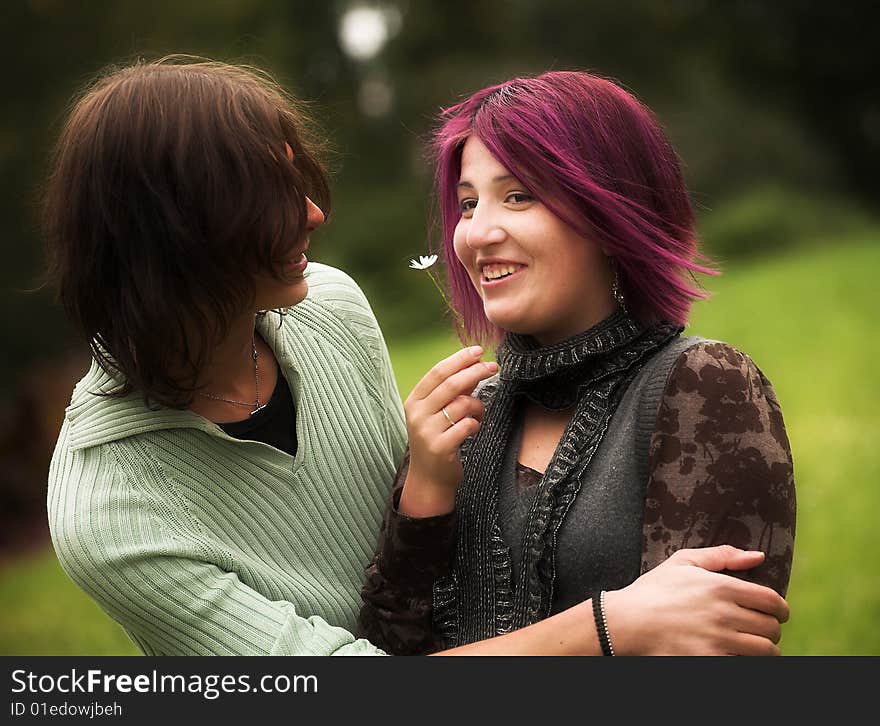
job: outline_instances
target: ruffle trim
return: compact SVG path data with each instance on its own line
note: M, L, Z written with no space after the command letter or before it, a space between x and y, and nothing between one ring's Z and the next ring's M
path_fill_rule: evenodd
M528 382L557 375L567 368L578 367L596 357L606 355L635 339L645 328L622 310L618 310L608 318L583 333L554 345L539 347L532 337L508 333L497 351L501 379L505 381Z

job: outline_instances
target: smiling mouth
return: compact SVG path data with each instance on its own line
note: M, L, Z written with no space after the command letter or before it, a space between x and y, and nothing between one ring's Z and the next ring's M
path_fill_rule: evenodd
M287 261L285 264L284 268L286 272L296 275L301 275L305 270L308 260L303 252L300 255Z
M525 268L525 265L515 264L490 264L482 267L481 274L482 281L487 282L492 282L506 278Z

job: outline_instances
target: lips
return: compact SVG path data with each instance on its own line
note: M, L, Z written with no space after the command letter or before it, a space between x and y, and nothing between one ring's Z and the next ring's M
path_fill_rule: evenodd
M285 265L285 273L293 275L302 275L307 267L308 260L304 254L300 254L299 258L294 258Z
M508 276L518 271L523 266L515 264L493 264L483 266L482 271L482 277L489 281Z
M518 276L527 267L521 263L498 259L480 261L477 266L480 271L480 282L483 287L493 287Z

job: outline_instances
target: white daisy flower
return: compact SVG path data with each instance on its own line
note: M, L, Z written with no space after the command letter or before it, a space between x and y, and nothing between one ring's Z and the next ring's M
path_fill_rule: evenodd
M421 270L426 270L435 264L438 259L438 255L433 254L426 256L420 256L418 261L411 259L409 267L412 269Z
M460 330L464 329L463 321L460 315L452 306L443 289L430 268L438 261L438 254L425 255L419 256L419 260L411 259L409 267L416 270L425 271L440 294L448 309L455 315L457 328Z

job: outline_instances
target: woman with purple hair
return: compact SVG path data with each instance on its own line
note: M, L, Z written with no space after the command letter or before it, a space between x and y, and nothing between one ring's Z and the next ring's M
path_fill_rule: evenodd
M649 109L615 83L584 72L552 72L487 88L445 111L435 138L437 191L451 303L460 316L463 341L497 344L497 364L481 362L481 347L467 348L434 366L405 402L410 453L401 467L376 558L369 569L360 621L364 635L390 652L421 653L509 634L576 607L590 607L595 618L595 652L762 653L779 636L777 620L744 601L729 613L739 637L698 642L686 627L671 627L660 641L633 628L657 603L631 596L629 585L667 560L699 556L702 548L723 544L763 551L764 559L743 577L785 595L791 570L795 520L793 465L781 411L770 382L746 355L725 343L682 335L693 300L707 296L693 285L693 274L714 272L698 254L694 215L675 152Z

